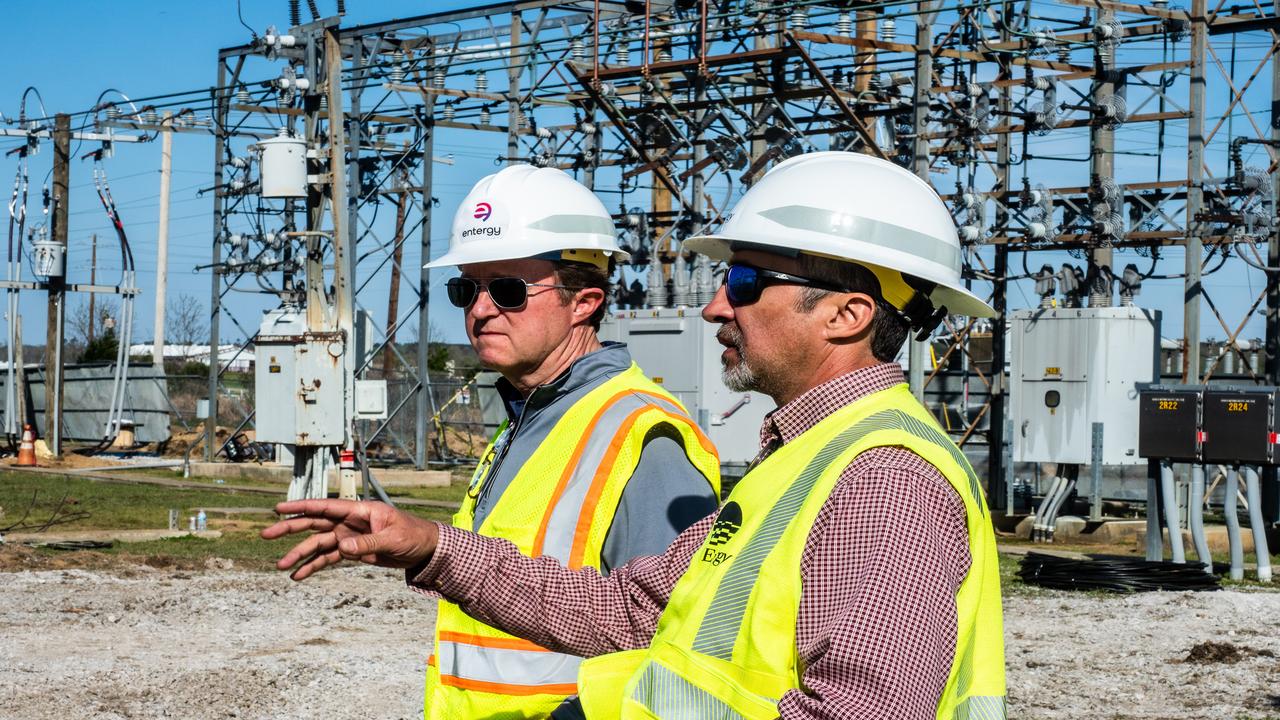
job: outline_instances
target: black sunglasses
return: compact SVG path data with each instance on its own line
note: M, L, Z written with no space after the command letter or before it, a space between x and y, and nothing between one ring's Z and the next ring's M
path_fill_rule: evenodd
M821 281L743 264L730 264L725 276L724 284L729 302L736 307L757 302L766 284L785 283L805 286L843 293L846 289Z
M510 310L519 309L525 305L530 294L528 288L532 287L553 288L578 290L583 288L554 284L541 284L527 282L521 278L511 277L492 278L482 282L469 278L457 277L448 280L446 284L447 295L452 305L459 308L469 308L476 300L481 289L485 290L494 304L498 308Z

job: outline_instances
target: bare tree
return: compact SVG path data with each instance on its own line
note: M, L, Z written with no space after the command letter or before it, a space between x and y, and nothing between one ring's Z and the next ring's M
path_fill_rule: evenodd
M166 334L171 344L189 345L207 342L209 329L207 313L202 303L196 297L186 294L182 294L177 297L169 300L166 311Z
M68 340L80 344L88 344L92 327L92 335L96 337L102 334L109 319L118 321L119 314L119 304L116 298L108 296L95 298L92 321L91 323L90 307L86 298L70 308L65 318Z

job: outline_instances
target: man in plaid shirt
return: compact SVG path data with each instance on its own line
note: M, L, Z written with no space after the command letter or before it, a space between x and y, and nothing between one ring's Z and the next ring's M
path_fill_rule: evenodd
M730 262L724 283L702 317L719 325L725 383L734 390L757 390L778 402L761 427L761 453L719 512L686 529L661 555L637 558L605 578L590 570L571 572L549 559L522 557L510 544L421 520L379 504L318 501L282 503L278 512L301 515L264 530L264 538L314 531L277 563L298 581L345 558L405 569L411 587L438 593L487 623L551 649L588 657L579 677L582 709L561 708L554 717L586 717L843 718L1004 717L1004 670L998 575L990 520L972 468L905 388L895 357L909 332L930 333L945 314L990 315L990 308L961 285L959 244L948 211L927 184L897 166L862 155L835 152L804 155L777 165L744 196L717 235L689 239L684 248Z

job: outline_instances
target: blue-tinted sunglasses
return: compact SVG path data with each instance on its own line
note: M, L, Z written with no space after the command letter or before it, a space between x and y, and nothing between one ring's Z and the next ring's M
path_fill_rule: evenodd
M813 279L755 267L750 265L735 263L730 265L724 279L724 284L729 302L735 306L747 305L757 301L766 285L778 283L796 284L836 292L848 292L843 288Z

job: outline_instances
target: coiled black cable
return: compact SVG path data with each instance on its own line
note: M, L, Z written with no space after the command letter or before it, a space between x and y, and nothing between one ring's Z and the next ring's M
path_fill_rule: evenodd
M1205 573L1199 564L1176 564L1169 562L1110 556L1092 556L1087 559L1074 559L1034 552L1030 552L1022 559L1017 575L1026 583L1060 590L1092 590L1124 593L1154 591L1204 591L1220 589L1219 577Z

